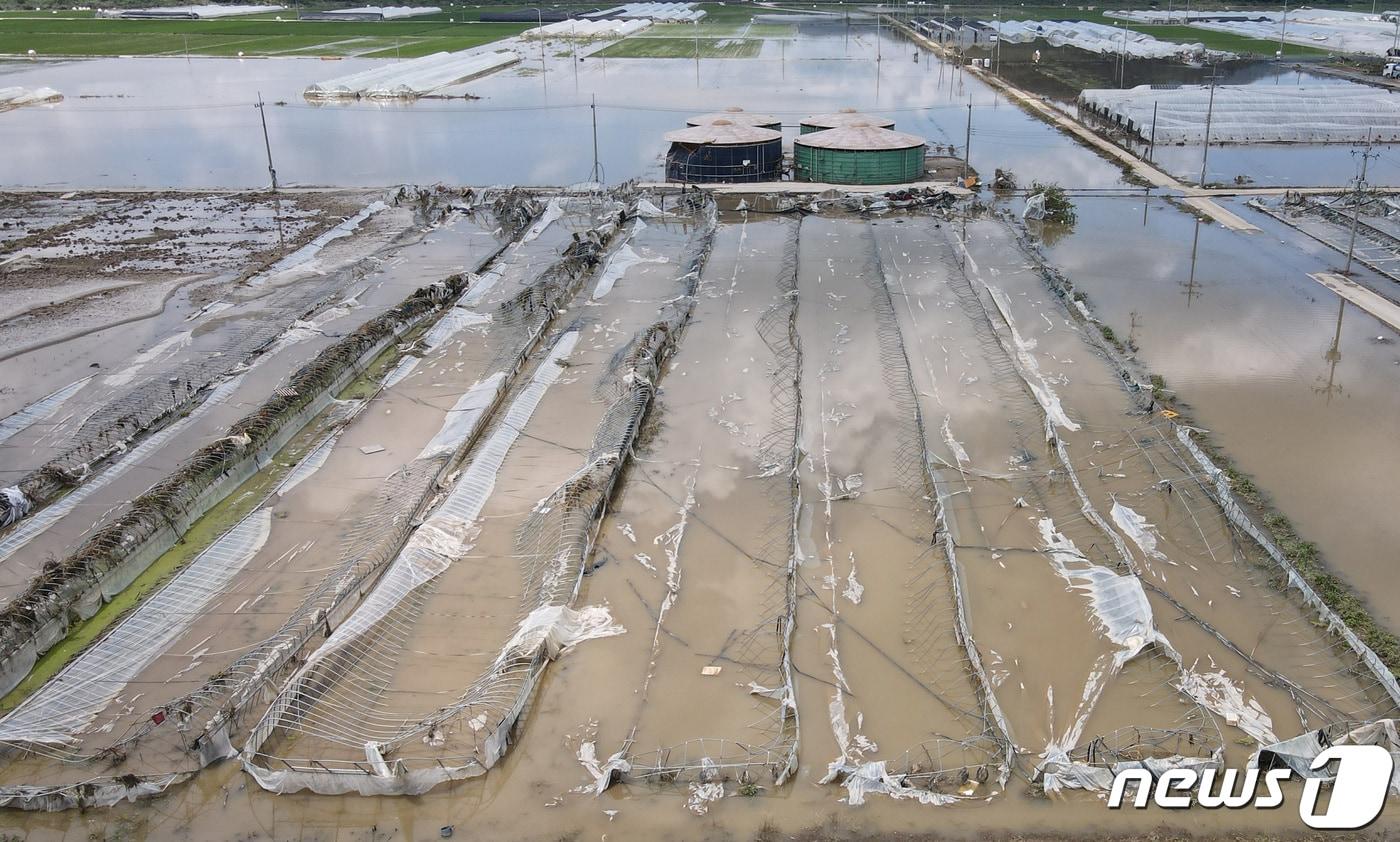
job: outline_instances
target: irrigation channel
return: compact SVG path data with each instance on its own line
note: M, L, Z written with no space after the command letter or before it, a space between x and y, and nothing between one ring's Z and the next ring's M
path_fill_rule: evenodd
M760 798L791 812L897 801L953 812L1039 796L1092 801L1119 769L1242 766L1257 749L1323 728L1339 739L1358 723L1394 717L1400 692L1390 671L1288 565L1195 437L1122 360L1015 221L949 204L867 214L819 199L790 214L724 209L697 194L641 194L629 187L577 196L494 191L447 203L360 274L328 272L285 287L287 323L264 319L268 336L229 329L217 356L179 339L133 363L130 383L57 384L14 417L62 420L13 435L49 463L88 453L107 407L186 371L201 383L61 490L19 485L40 502L5 531L0 636L14 694L0 725L0 797L8 807L54 810L156 796L195 808L213 789L264 805L265 792L400 796L474 792L478 808L630 804L653 794L697 815L726 810L733 796ZM60 641L152 566L161 571L113 622L78 646ZM236 319L258 301L212 314Z

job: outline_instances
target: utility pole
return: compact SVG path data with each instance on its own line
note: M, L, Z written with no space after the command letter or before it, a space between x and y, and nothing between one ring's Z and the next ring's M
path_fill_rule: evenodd
M964 165L963 176L965 180L969 177L970 171L970 141L972 125L972 113L973 105L971 99L969 99L965 146Z
M271 189L274 193L278 191L277 174L273 162L265 114L265 107L260 92L258 92L258 101L256 106L259 111L264 139L268 163L268 169L271 179Z
M1206 184L1208 150L1210 141L1210 131L1213 113L1213 102L1216 82L1219 77L1216 73L1216 69L1213 65L1210 80L1210 89L1203 147L1201 175L1199 184L1203 189Z
M604 180L603 169L599 159L597 127L596 104L596 94L592 94L592 101L590 106L592 114L593 166L590 176L590 180L597 183L601 186Z
M1127 35L1127 27L1120 24L1120 28L1122 31L1122 47L1120 57L1120 75L1119 84L1120 90L1124 88L1127 52L1126 53Z
M1353 208L1346 262L1342 274L1350 274L1359 219L1362 193L1364 188L1369 158L1379 156L1372 151L1372 140L1369 132L1361 160L1360 168L1353 196ZM1358 150L1353 150L1351 154L1356 155Z
M1000 7L994 14L997 24L997 42L995 48L995 67L994 72L997 77L1000 78L999 64L1002 41L1002 30L1000 14Z
M1187 301L1188 310L1194 298L1199 297L1200 286L1195 280L1199 239L1199 233L1201 225L1200 217L1196 217L1191 256L1189 280L1184 284L1178 284L1183 286Z
M1147 155L1147 160L1152 163L1152 157L1155 151L1155 131L1157 119L1158 107L1159 102L1154 100L1154 106Z
M1281 24L1279 46L1277 57L1281 59L1283 55L1286 29L1287 15L1288 11L1287 6L1287 0L1285 0L1283 7L1283 14Z

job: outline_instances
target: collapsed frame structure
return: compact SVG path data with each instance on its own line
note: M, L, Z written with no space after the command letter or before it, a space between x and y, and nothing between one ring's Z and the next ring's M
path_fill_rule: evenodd
M571 642L607 630L602 618L571 608L602 514L655 392L655 384L694 308L695 282L716 223L707 209L708 222L685 257L690 289L665 315L635 337L599 387L610 401L582 469L545 499L516 535L516 556L531 572L520 627L486 673L454 701L420 721L400 725L387 740L366 741L366 759L337 767L323 759L279 757L277 732L297 729L318 689L309 676L315 656L300 668L256 727L243 752L244 765L266 789L416 794L443 780L482 774L504 754L543 669ZM831 777L852 793L929 793L928 804L954 800L968 779L1004 781L1013 770L1052 786L1101 786L1105 773L1137 764L1153 768L1220 763L1221 738L1204 705L1189 706L1181 728L1123 728L1065 748L1055 764L1017 765L993 685L964 617L955 537L944 521L946 494L939 486L909 367L907 344L894 315L890 278L867 274L880 328L878 340L886 389L901 408L901 481L915 498L936 501L936 538L951 576L929 596L951 602L955 629L981 700L985 733L967 740L931 740L885 761L840 769ZM607 780L749 782L761 767L781 786L797 767L798 730L790 646L794 623L800 408L801 340L797 330L797 229L788 244L792 269L777 303L760 315L756 327L774 354L772 386L778 421L762 445L783 516L773 524L772 537L785 564L777 619L782 686L772 688L775 740L763 746L700 738L660 751L634 752L630 746L608 761ZM246 704L297 664L331 615L347 612L380 570L390 565L423 512L421 503L388 518L395 525L342 557L344 578L322 590L270 645L173 710L193 736L188 747L204 762L231 755L234 727ZM1161 482L1180 490L1192 485L1285 573L1289 590L1325 624L1334 651L1346 653L1379 691L1374 713L1383 716L1400 698L1393 675L1312 590L1233 498L1227 481L1183 427L1155 420L1134 431L1156 435L1151 452L1164 454L1175 471L1157 471ZM515 374L561 308L600 264L620 231L611 221L581 238L545 276L495 312L498 323L523 331L525 343L504 343L497 361ZM46 807L106 803L163 788L180 776L80 786L63 793L6 788L10 804ZM480 734L478 751L453 763L393 756L407 741L465 725ZM393 479L403 493L385 496L420 501L456 455L405 469ZM1254 666L1290 690L1314 722L1342 722L1347 712L1258 662ZM1190 696L1169 644L1148 652L1155 668L1164 668L1163 686ZM504 371L471 404L479 420L489 415L506 393ZM1120 361L1090 331L1086 334L1119 366L1124 385L1145 413L1154 406ZM1075 485L1073 466L1047 412L1046 441ZM1015 325L996 305L986 313L999 343ZM1034 377L1019 367L1016 345L1003 344L1006 363L1034 393ZM1112 587L1141 578L1125 550ZM1067 550L1066 567L1113 569ZM451 294L430 293L430 312L444 308ZM453 452L459 454L484 426L474 426ZM1067 301L1070 314L1090 318L1086 311ZM539 373L558 374L547 357ZM359 554L371 545L376 562ZM542 212L536 203L525 222ZM985 306L975 293L968 305Z

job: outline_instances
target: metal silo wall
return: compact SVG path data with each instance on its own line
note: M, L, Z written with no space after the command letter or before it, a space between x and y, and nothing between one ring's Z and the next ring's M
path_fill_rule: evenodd
M797 178L804 181L838 184L894 184L918 181L922 178L925 147L890 150L837 150L795 144L794 149L794 160Z

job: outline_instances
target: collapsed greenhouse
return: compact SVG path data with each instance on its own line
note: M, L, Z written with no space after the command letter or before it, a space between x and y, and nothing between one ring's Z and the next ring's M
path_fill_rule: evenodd
M64 502L49 481L89 488L184 410L232 414L233 395L261 394L223 428L201 425L203 445L52 565L34 564L0 609L7 686L16 687L77 617L90 617L143 571L178 558L167 576L57 671L30 682L0 722L0 802L33 810L104 805L163 791L223 760L264 791L419 795L449 782L491 775L506 759L574 769L579 799L616 786L672 789L698 814L728 795L779 792L799 780L852 807L880 797L936 806L1006 801L1012 791L1104 790L1118 769L1221 768L1257 761L1303 768L1319 734L1396 749L1392 726L1400 696L1393 674L1256 524L1195 429L1178 423L1013 219L977 214L953 198L877 213L839 192L804 198L801 213L751 213L691 189L642 193L632 184L602 194L507 191L384 199L338 239L320 232L321 249L349 246L359 227L411 209L422 239L397 240L350 268L283 258L252 286L278 290L298 316L212 360L172 342L116 386L140 403L94 414L62 444L31 436L33 424L94 402L89 383L54 384L0 424L7 441L53 449L55 468L23 484L5 540ZM327 294L350 277L361 298ZM31 563L25 541L4 564ZM190 390L168 392L174 370Z
M1388 92L1364 86L1214 86L1191 85L1175 87L1143 85L1124 90L1094 89L1082 91L1078 99L1079 114L1122 128L1144 141L1153 139L1160 144L1197 144L1206 140L1207 125L1211 143L1327 143L1388 142L1400 140L1400 101ZM1278 120L1278 114L1290 114L1290 120Z
M510 50L495 50L488 52L468 51L457 53L441 52L402 62L396 62L310 85L303 91L307 99L412 99L432 94L446 88L496 71L520 61L520 55Z

